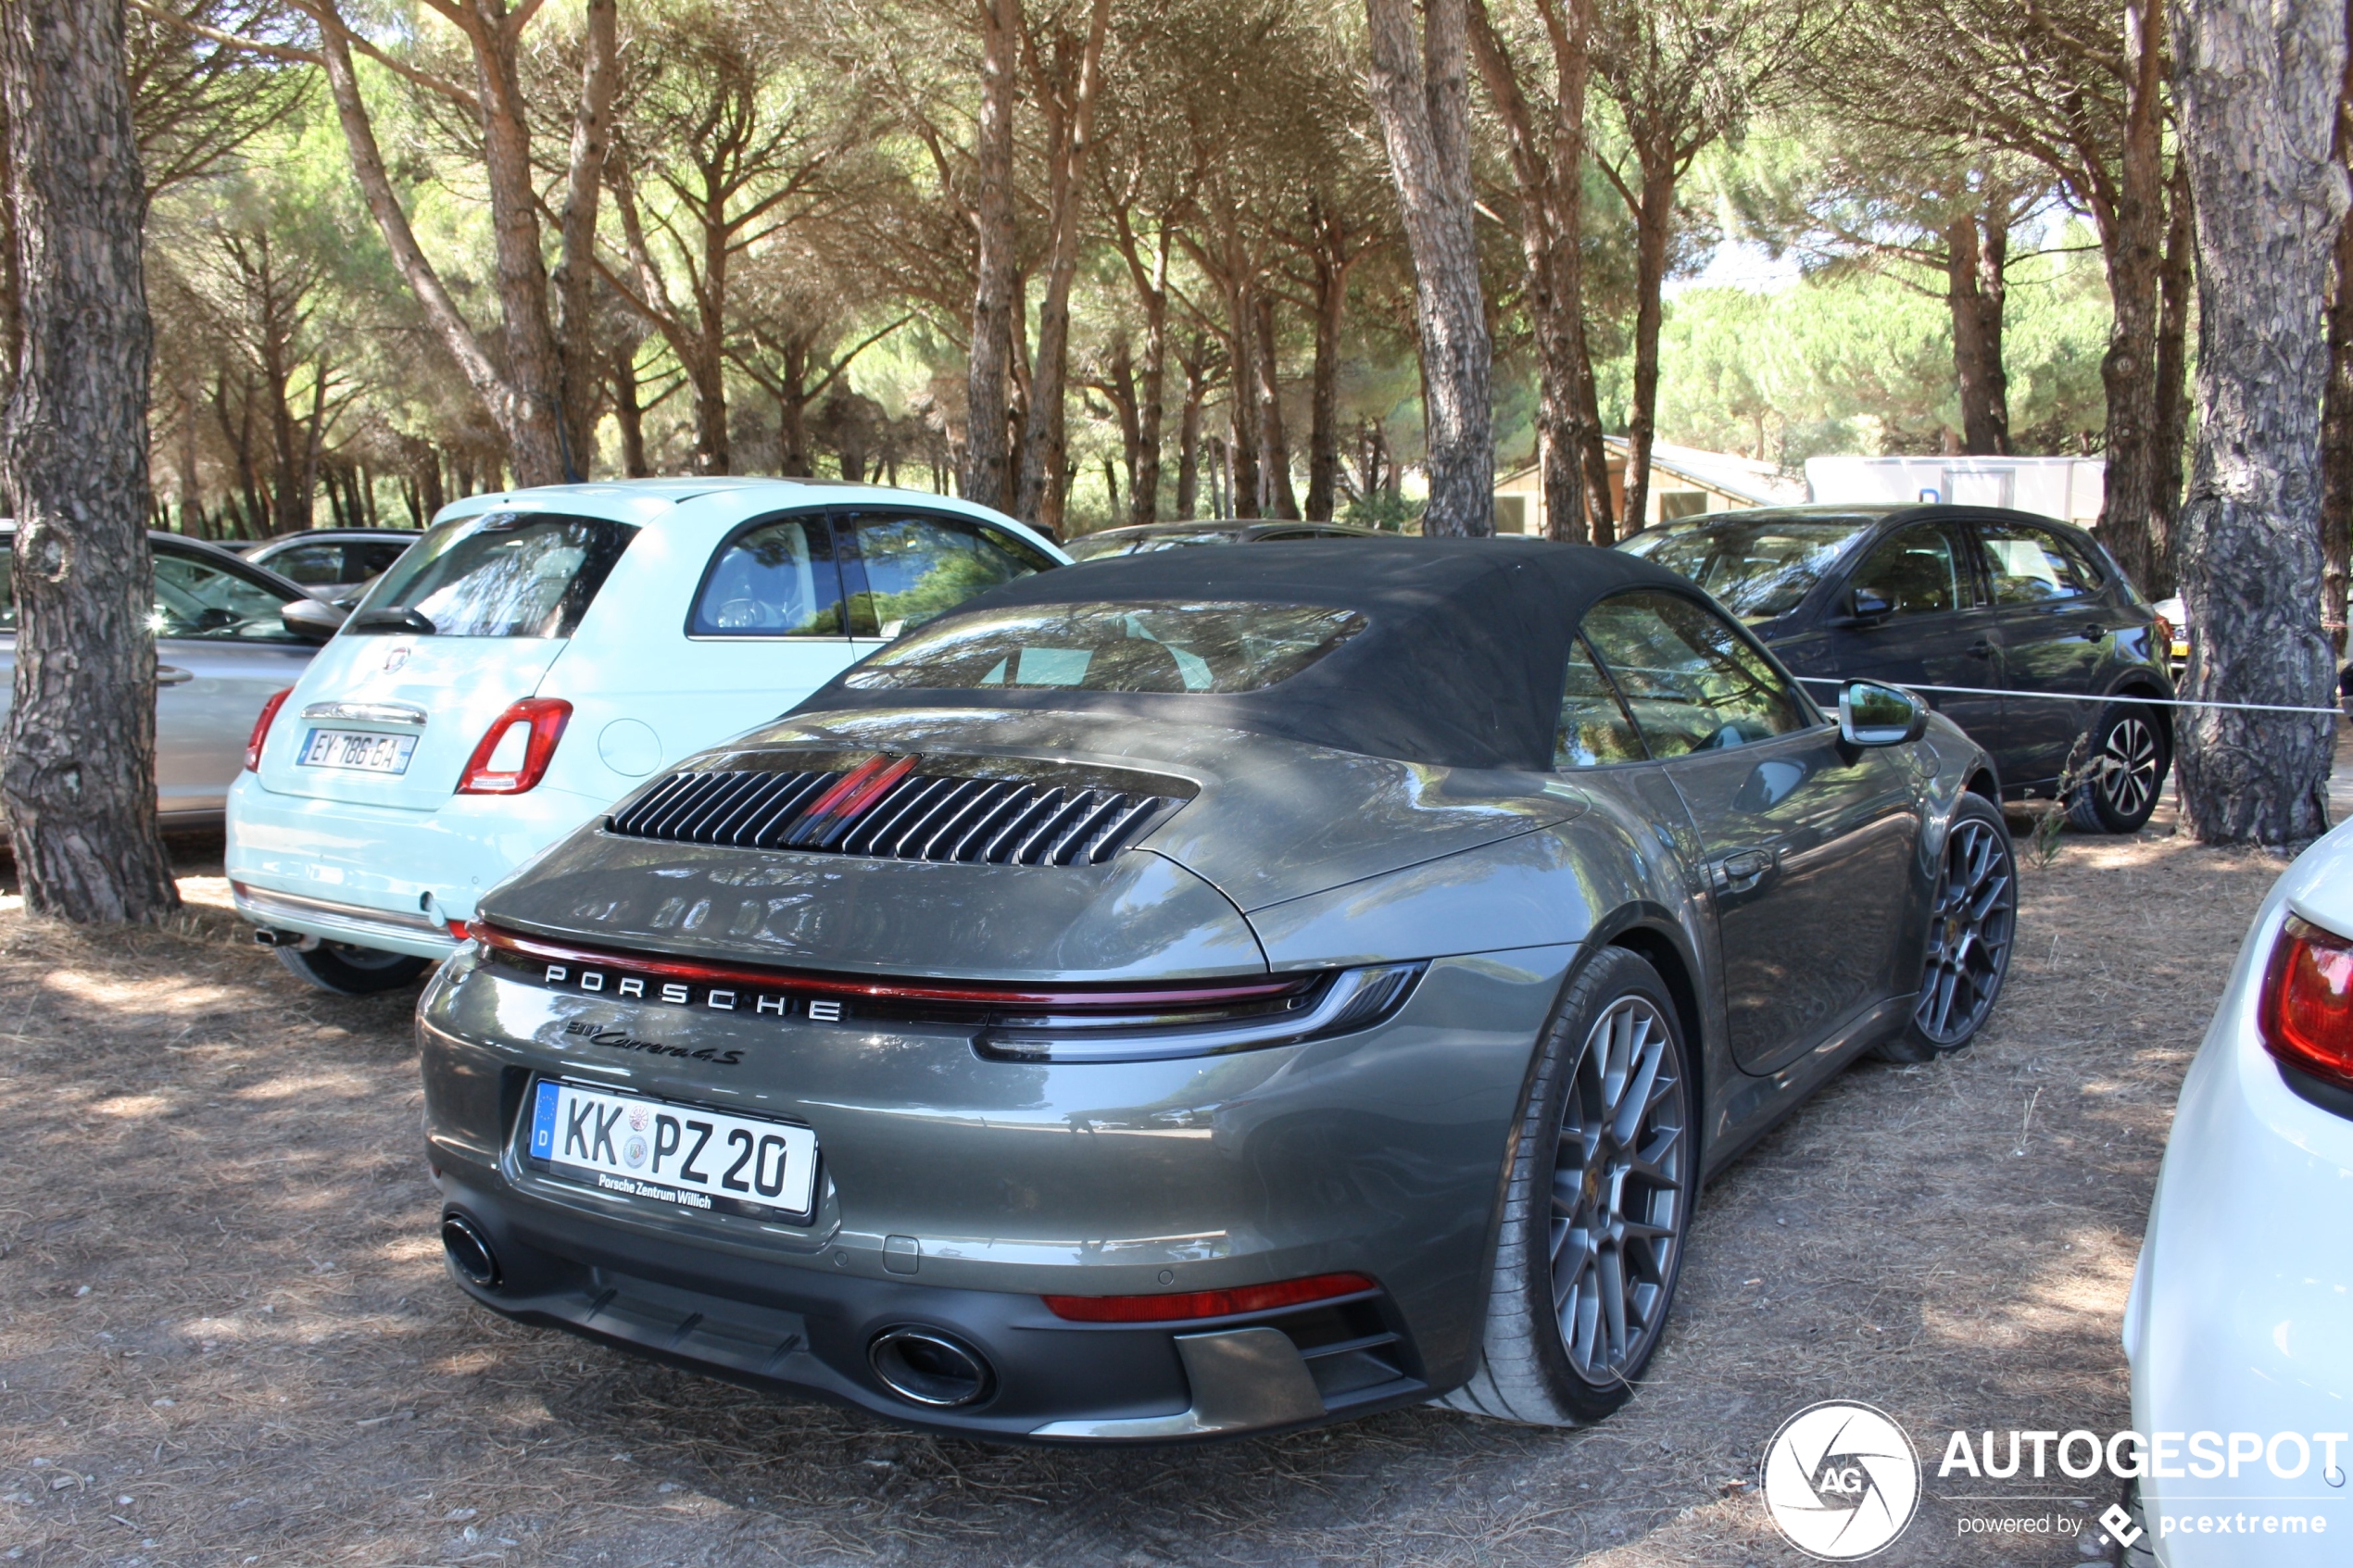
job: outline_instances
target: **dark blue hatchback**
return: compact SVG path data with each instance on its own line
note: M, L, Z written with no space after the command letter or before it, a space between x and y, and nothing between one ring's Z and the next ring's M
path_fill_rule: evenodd
M2155 613L2092 535L2049 518L1988 508L1818 505L1708 514L1644 531L1618 546L1684 573L1741 616L1795 675L1820 683L1864 677L1915 686L1995 757L2005 798L2067 794L2070 817L2080 827L2134 832L2153 809L2171 759L2171 709L2145 701L2172 696Z

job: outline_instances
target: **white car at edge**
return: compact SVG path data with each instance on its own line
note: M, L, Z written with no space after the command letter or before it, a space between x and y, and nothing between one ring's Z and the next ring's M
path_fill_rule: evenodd
M1049 540L992 510L931 494L819 481L708 478L580 484L482 495L452 505L372 589L292 688L264 709L228 805L227 869L237 908L297 973L326 989L358 994L401 985L456 947L479 894L666 765L774 717L887 638L990 585L1068 561Z
M2282 875L2254 920L2214 1020L2183 1087L2126 1312L2123 1337L2132 1370L2133 1427L2148 1445L2139 1499L2146 1537L2133 1544L2171 1568L2296 1568L2353 1562L2353 823L2319 840Z

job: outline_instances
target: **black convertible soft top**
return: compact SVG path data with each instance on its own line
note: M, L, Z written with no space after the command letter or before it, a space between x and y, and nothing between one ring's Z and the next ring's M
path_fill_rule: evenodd
M1681 575L1619 551L1522 539L1398 539L1290 542L1130 555L1027 576L970 598L937 623L986 609L1052 604L1231 601L1303 605L1361 611L1368 628L1295 675L1261 690L1227 695L1096 692L1074 689L851 689L838 676L793 709L794 714L910 707L1079 710L1214 724L1363 754L1453 767L1549 769L1570 640L1589 606L1616 589L1646 585L1702 597Z

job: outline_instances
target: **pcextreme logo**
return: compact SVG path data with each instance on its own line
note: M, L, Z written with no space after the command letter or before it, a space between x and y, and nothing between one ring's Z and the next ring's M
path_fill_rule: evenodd
M1856 1561L1874 1555L1896 1540L1910 1524L1921 1497L1921 1472L1917 1451L1905 1431L1885 1413L1866 1404L1827 1400L1803 1410L1785 1422L1768 1444L1761 1468L1761 1488L1768 1512L1787 1541L1808 1555L1826 1562Z

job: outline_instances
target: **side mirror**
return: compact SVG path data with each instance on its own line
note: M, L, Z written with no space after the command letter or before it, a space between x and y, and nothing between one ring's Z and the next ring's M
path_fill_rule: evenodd
M332 638L340 628L349 613L347 609L312 598L305 597L286 602L282 608L281 620L287 631L304 641L321 644Z
M1922 699L1911 693L1879 682L1859 680L1844 683L1839 696L1839 727L1843 742L1859 747L1880 747L1918 741L1925 733L1930 709Z
M1858 586L1852 590L1850 600L1851 613L1857 621L1873 621L1886 618L1894 612L1894 604L1878 590Z

